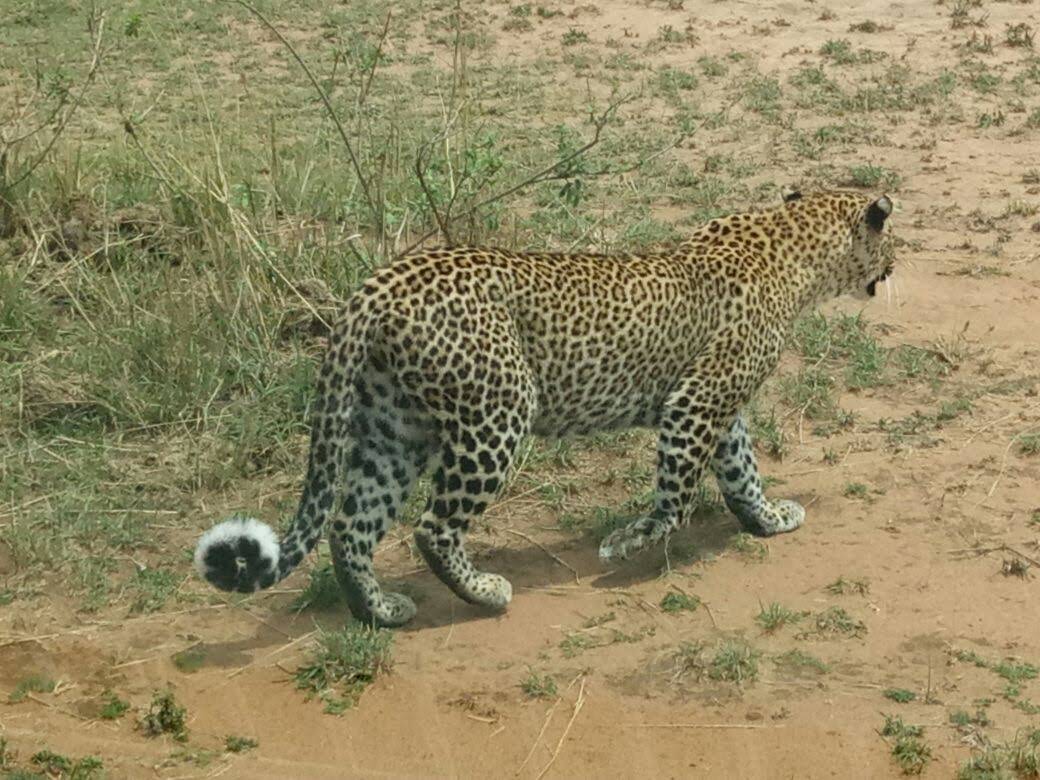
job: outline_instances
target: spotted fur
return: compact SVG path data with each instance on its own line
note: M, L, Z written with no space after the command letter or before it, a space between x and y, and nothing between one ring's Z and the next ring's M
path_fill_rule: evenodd
M892 242L885 225L892 201L843 192L787 195L777 208L713 219L673 251L618 255L523 253L487 248L423 249L376 272L351 299L332 333L317 385L307 477L297 515L274 555L251 521L229 521L199 541L197 568L217 587L246 592L274 584L293 570L314 546L327 521L335 571L355 617L383 625L400 626L413 616L416 606L405 595L382 592L373 571L373 551L397 517L418 476L432 470L432 493L415 530L416 547L439 578L464 600L501 610L512 598L508 580L474 568L463 545L470 525L502 491L521 443L528 434L559 436L648 425L659 429L655 509L606 538L599 551L604 559L623 558L667 536L687 520L698 483L710 467L730 508L748 532L769 535L793 530L803 523L804 511L796 502L766 500L742 410L776 365L792 323L801 313L838 294L870 295L893 268Z

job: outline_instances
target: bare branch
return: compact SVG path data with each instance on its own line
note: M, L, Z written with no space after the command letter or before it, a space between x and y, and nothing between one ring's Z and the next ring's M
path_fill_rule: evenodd
M449 245L454 243L452 237L445 220L440 214L433 196L428 186L424 174L423 155L423 149L420 149L416 156L415 165L415 171L426 200L440 231Z
M367 97L377 68L382 56L382 51L387 38L391 19L391 11L388 11L372 63L369 69L367 78L363 84L358 97L357 103L359 107L363 105Z
M327 113L335 126L346 149L356 176L373 219L376 222L381 239L383 234L382 213L372 196L369 183L362 171L359 159L326 93L310 69L295 48L275 26L257 9L245 0L233 0L251 13L281 41L307 76L323 103ZM389 24L389 14L386 22Z
M90 25L93 32L93 52L91 64L78 94L62 117L49 142L32 163L15 179L5 185L5 189L10 190L30 177L35 170L49 154L61 136L75 112L84 101L88 88L92 82L100 66L102 59L102 50L103 34L105 18L103 11L91 16Z
M533 185L549 181L570 178L570 174L564 172L568 165L599 144L603 130L619 107L633 98L625 97L610 104L601 115L592 119L594 128L592 137L583 145L569 154L514 185L477 203L458 215L452 217L452 221L468 218L480 210ZM395 259L408 254L442 229L439 227L426 232L410 245L396 255Z

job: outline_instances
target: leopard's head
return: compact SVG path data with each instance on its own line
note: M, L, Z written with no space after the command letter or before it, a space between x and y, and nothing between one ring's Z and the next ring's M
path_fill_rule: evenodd
M868 202L858 218L854 222L854 231L851 262L853 270L851 290L847 290L855 297L866 298L875 296L877 285L891 276L894 269L894 239L890 230L886 230L886 223L893 210L893 204L886 194Z

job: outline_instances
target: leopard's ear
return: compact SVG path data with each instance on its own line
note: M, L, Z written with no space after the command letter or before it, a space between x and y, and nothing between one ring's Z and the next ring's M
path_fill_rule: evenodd
M866 212L866 220L869 226L875 231L880 232L883 228L885 221L892 212L893 208L892 202L885 194L870 204Z
M801 191L794 187L789 185L782 190L782 199L784 203L788 203L802 199L802 195Z

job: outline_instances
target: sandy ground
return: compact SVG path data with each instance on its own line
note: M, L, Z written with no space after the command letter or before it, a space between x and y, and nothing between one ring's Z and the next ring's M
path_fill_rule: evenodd
M551 510L518 491L489 513L489 529L472 537L482 566L511 578L517 594L507 614L492 617L457 601L399 545L385 544L378 562L389 584L404 582L421 599L417 621L396 634L393 672L371 685L356 708L332 717L294 688L291 673L303 656L316 625L341 626L338 611L293 615L288 606L308 575L299 571L279 590L250 599L129 618L77 614L52 592L45 609L14 604L0 612L0 689L9 690L31 670L59 680L57 691L0 707L2 734L24 755L44 746L71 755L101 755L110 777L343 778L469 777L862 778L900 776L880 729L883 711L923 725L934 756L923 776L951 778L981 738L947 723L951 711L991 697L989 738L1006 740L1036 721L1000 696L1002 681L992 672L952 658L955 649L1040 663L1036 576L1004 576L1005 545L1040 561L1032 512L1040 507L1040 458L1020 454L1013 437L1039 428L1040 316L1039 216L1001 217L1009 200L1040 204L1040 186L1021 175L1040 161L1038 135L978 130L970 122L951 126L885 125L884 166L902 175L895 225L906 242L897 268L898 298L884 290L865 312L899 344L955 343L962 356L946 387L971 389L975 408L933 432L935 446L891 448L874 423L935 409L941 399L926 388L882 387L840 399L860 420L854 430L825 439L794 425L790 455L781 463L763 457L763 470L783 481L771 491L806 503L809 520L798 532L768 540L768 555L759 562L728 547L736 523L724 512L705 517L675 542L696 547L699 559L667 567L660 549L610 571L597 560L593 541L556 530ZM954 43L946 8L929 2L834 7L836 18L821 20L824 4L803 2L655 4L607 2L581 20L592 39L646 40L665 23L679 28L695 16L698 46L673 52L677 66L746 43L756 26L771 27L756 39L762 70L788 73L826 39L848 37L849 24L869 17L890 26L866 43L924 70ZM140 707L165 683L189 710L190 744L141 737L130 716L114 723L95 719L100 691L117 689ZM682 642L715 642L741 635L763 653L758 680L740 686L677 673L675 653ZM841 606L866 627L859 637L803 635L804 624L766 634L753 620L761 605L776 601L798 611ZM622 500L629 491L616 484L598 485L595 476L652 454L648 446L623 455L583 452L559 477L585 480L582 496L599 505ZM829 664L827 674L788 674L767 659L797 647ZM572 22L563 16L513 36L529 52L553 45ZM1035 4L989 4L990 30L1016 18L1040 22ZM555 676L559 695L531 700L518 686L530 670ZM697 595L706 605L694 612L667 614L656 606L675 587ZM205 663L192 674L177 669L171 656L195 645L204 650ZM825 588L839 577L869 580L867 594L834 595ZM219 753L226 734L254 736L260 747L242 754ZM559 644L574 631L594 645L569 658ZM898 705L881 694L890 687L914 690L917 701ZM850 481L871 486L870 500L850 500L842 491ZM707 151L694 140L678 153L693 161ZM1026 682L1022 697L1040 701L1040 685ZM784 170L787 153L779 149L773 173ZM1000 275L966 273L979 265L997 269ZM584 627L610 612L616 617L598 627ZM209 759L185 756L203 749L218 751ZM838 463L824 463L825 449L838 453ZM852 301L831 308L856 312Z

